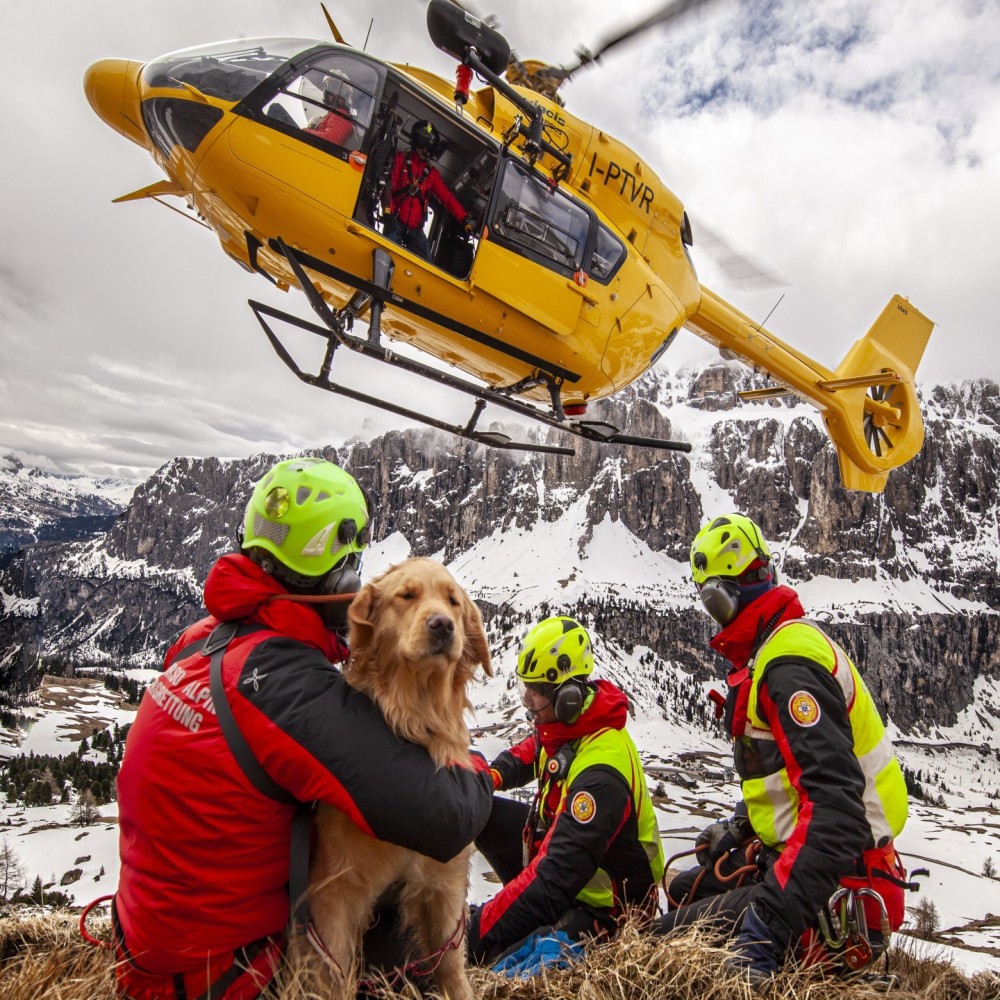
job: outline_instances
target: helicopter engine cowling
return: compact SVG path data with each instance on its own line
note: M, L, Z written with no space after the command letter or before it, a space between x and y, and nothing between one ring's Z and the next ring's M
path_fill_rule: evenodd
M427 10L427 27L431 40L438 48L462 62L465 58L467 48L474 48L481 62L494 73L503 73L510 60L510 45L498 31L449 0L430 0Z

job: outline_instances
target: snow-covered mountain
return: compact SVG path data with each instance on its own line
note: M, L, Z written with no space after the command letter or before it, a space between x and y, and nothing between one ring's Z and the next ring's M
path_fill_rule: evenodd
M938 386L923 394L928 436L922 454L892 475L884 495L845 492L839 485L836 457L812 408L787 398L759 406L740 405L737 393L755 382L740 365L720 365L694 375L656 370L603 408L604 417L636 434L690 439L692 453L582 444L574 457L493 451L429 431L394 432L321 452L346 467L380 500L377 530L383 539L398 531L414 554L435 555L451 565L483 605L486 614L532 614L544 605L586 615L625 650L642 644L705 681L719 668L705 646L711 630L687 577L688 542L708 516L737 508L757 518L781 560L782 573L799 587L810 613L823 618L865 666L867 681L903 733L963 723L968 741L994 741L999 709L993 691L1000 673L1000 575L997 571L1000 437L1000 396L994 382ZM247 460L175 459L137 487L127 509L106 534L91 540L26 547L0 576L4 613L0 623L0 689L29 691L42 671L155 666L178 629L201 613L200 584L213 560L230 549L250 485L274 459L270 455Z
M13 455L0 456L0 490L5 498L5 509L0 521L0 566L7 562L11 555L25 545L40 541L59 541L73 539L104 532L125 509L137 484L123 479L60 475L27 468Z
M708 516L739 508L758 519L809 610L854 652L870 686L886 708L901 757L920 790L900 846L911 867L929 866L923 892L936 906L940 928L965 928L952 936L964 968L1000 967L1000 920L970 926L1000 912L1000 750L1000 575L998 571L1000 396L993 382L938 386L923 394L928 439L921 455L894 474L883 496L847 493L839 486L836 459L812 409L787 399L755 408L738 405L736 393L755 384L742 367L722 365L694 375L657 371L603 409L604 417L636 434L687 438L694 446L690 455L585 445L571 458L491 451L430 432L406 431L317 451L347 467L379 500L376 539L365 559L369 577L410 554L440 557L479 601L488 627L498 675L474 690L476 741L489 757L524 730L513 679L514 649L530 622L549 612L583 617L595 637L599 670L629 690L637 706L635 733L657 801L668 855L684 850L709 819L729 811L737 796L728 749L710 723L705 688L720 678L722 663L705 648L712 625L698 607L686 566L689 540ZM135 489L127 507L103 536L25 547L0 574L0 709L0 757L72 753L86 736L125 725L135 710L121 690L150 677L177 631L202 613L200 586L214 558L229 550L251 485L275 459L264 455L240 461L175 459ZM77 792L59 804L28 806L20 799L0 805L0 825L31 879L35 874L83 902L113 890L117 871L115 803L101 803L102 821L87 827L70 825ZM492 892L478 860L471 893L477 901ZM82 756L97 765L116 751L90 748Z

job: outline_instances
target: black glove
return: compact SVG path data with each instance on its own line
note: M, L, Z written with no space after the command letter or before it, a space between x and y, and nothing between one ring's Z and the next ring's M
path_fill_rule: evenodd
M467 954L469 963L483 965L491 955L491 950L483 942L480 932L480 919L482 906L476 905L471 905L466 924Z
M740 846L753 832L746 817L735 816L729 819L711 824L700 833L695 842L698 861L706 868L712 869L718 860Z

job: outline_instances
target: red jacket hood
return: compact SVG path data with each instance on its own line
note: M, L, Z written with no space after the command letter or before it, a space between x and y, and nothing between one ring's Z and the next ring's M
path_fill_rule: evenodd
M549 756L567 743L605 729L624 729L628 718L629 702L627 695L610 681L599 680L591 683L595 690L593 700L585 709L576 723L569 725L559 722L536 724L539 739Z
M344 645L334 632L327 629L319 615L311 606L286 599L290 594L279 582L246 556L239 554L230 554L220 558L210 570L204 586L204 600L208 612L219 621L247 619L316 648L334 662L345 659Z

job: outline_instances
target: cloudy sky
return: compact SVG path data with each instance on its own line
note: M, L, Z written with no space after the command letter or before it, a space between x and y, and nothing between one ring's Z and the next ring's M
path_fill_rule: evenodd
M712 230L788 283L780 289L754 290L733 282L703 253L698 259L700 278L754 318L762 319L785 294L767 327L832 369L893 293L901 293L938 323L917 379L922 384L1000 374L997 312L990 297L1000 272L1000 0L922 0L798 2L721 0L678 24L617 48L564 89L569 108L632 144L682 199L701 233ZM4 128L0 262L0 451L52 470L142 476L177 454L239 456L262 450L295 451L387 426L379 412L298 384L275 357L245 304L253 296L308 317L301 295L284 296L227 261L213 236L152 201L113 206L111 199L160 178L152 159L101 123L86 103L81 84L86 66L103 56L148 60L166 52L223 38L288 34L324 38L328 31L317 0L140 0L99 0L51 5L15 0L4 7L7 50L0 73ZM593 47L622 28L614 5L587 0L495 0L502 29L519 55L566 63L580 44ZM346 39L360 45L372 23L369 51L452 75L453 62L431 47L418 0L327 3ZM352 358L351 374L366 385L404 397L412 387ZM705 363L713 355L690 333L660 363ZM645 1L628 21L658 6Z

